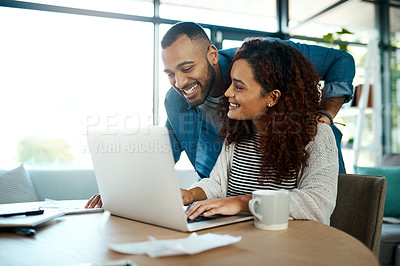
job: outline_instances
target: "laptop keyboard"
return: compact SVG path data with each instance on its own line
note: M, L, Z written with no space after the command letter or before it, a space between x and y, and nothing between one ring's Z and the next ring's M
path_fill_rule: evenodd
M223 217L223 215L220 215L216 214L218 215L214 215L207 217L205 217L201 215L197 217L193 220L187 219L188 224L189 223L193 223L205 221L221 217Z

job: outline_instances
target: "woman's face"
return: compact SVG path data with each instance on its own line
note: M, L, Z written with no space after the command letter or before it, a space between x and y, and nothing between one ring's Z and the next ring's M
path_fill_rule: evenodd
M229 101L229 109L228 116L230 119L243 120L251 120L255 122L266 112L268 106L269 96L262 97L261 93L262 89L261 85L254 80L253 72L248 62L244 59L240 59L235 61L231 70L231 77L232 83L225 94Z

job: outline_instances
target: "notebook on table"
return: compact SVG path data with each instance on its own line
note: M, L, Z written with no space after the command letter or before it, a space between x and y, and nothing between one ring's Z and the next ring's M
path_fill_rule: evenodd
M149 127L132 130L107 131L103 130L88 131L88 143L91 154L99 191L101 195L104 209L109 210L111 214L180 231L189 232L253 219L250 214L240 214L232 216L218 216L217 218L188 223L186 217L176 174L174 167L174 161L168 131L166 127L149 126Z
M55 210L40 210L38 202L29 202L25 203L1 204L0 207L0 228L16 228L21 227L32 228L52 220L65 214L63 211Z

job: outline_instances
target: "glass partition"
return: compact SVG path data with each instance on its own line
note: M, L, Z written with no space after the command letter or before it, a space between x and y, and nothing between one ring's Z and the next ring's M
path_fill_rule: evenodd
M199 23L218 25L244 29L261 30L261 31L274 32L277 30L276 14L276 1L262 1L220 0L217 1L213 0L198 1L194 0L160 0L160 17L170 19L184 21L191 21Z
M2 103L0 107L0 115L3 126L0 141L0 169L9 169L22 162L29 168L88 168L92 166L86 143L86 132L88 128L105 128L130 127L138 125L152 123L153 37L153 24L141 22L9 8L0 7L0 33L2 37L0 44L0 85L2 92Z

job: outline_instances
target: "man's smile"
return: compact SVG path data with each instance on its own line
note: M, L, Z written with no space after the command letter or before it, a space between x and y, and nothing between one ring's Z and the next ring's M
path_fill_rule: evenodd
M183 89L180 91L182 91L186 98L192 98L190 97L194 96L195 92L196 92L198 87L198 83L194 83L196 84L190 85L187 89Z

